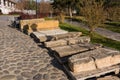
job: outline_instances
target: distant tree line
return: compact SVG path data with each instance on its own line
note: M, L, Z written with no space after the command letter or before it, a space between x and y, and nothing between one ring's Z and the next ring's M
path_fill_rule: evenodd
M106 20L115 21L120 21L120 1L118 0L52 0L48 2L47 0L47 2L43 0L41 0L41 2L40 3L36 3L35 0L19 0L17 4L17 8L21 10L27 9L28 10L36 10L36 5L37 7L38 12L43 13L41 14L52 13L58 13L58 18L60 22L64 22L65 16L67 15L71 17L72 19L73 15L73 12L76 11L76 13L79 17L79 15L84 16L87 22L90 29L90 33L94 32L95 28L99 26L99 25L104 23Z
M59 13L60 13L59 15L61 19L60 18L60 22L64 22L64 16L68 9L69 15L71 18L72 16L72 14L74 10L78 11L76 12L80 14L77 15L81 15L84 16L90 29L90 32L92 35L96 27L100 26L101 24L105 23L105 22L107 19L113 21L120 21L120 1L118 0L50 0L53 2L52 5L54 9L58 9Z

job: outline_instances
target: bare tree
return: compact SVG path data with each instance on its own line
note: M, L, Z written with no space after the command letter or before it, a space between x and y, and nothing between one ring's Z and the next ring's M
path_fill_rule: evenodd
M103 7L104 1L102 0L81 0L80 4L81 6L80 5L80 10L83 15L86 19L89 26L90 32L92 35L96 27L97 28L100 24L104 23L105 19L106 21L106 13L104 9L104 5Z
M17 3L16 8L20 10L25 10L23 9L30 10L35 10L36 6L36 4L34 0L19 0Z
M120 21L120 1L118 0L110 0L106 8L106 9L108 13L108 19L112 20L113 21Z
M120 8L116 6L117 7L114 7L108 8L108 19L112 20L113 21L120 21Z
M49 1L46 1L42 0L40 3L39 9L40 13L45 14L47 14L51 12L52 11L52 7Z
M19 0L16 5L16 8L20 10L24 10L26 5L26 4L25 0Z

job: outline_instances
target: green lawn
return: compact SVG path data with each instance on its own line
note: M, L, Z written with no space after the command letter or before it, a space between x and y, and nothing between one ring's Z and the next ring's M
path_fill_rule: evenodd
M120 22L106 22L106 23L100 26L100 27L110 30L114 32L116 32L120 33ZM74 21L81 22L86 24L86 21L84 17L82 16L74 16L71 18L68 16L66 16L66 19L72 19Z
M86 19L82 16L73 16L72 18L69 16L64 17L67 19L72 19L74 21L86 23Z
M98 43L102 44L107 47L110 47L115 49L120 50L120 42L118 41L112 40L108 38L106 38L96 33L94 33L94 37L91 38L91 42L94 43ZM89 35L89 31L88 31L83 28L82 28L72 25L66 23L62 23L61 25L60 23L60 28L68 31L78 31L79 33L79 31L83 33L83 35Z
M116 32L120 33L120 22L108 22L104 24L103 27L104 28L105 28L114 32Z

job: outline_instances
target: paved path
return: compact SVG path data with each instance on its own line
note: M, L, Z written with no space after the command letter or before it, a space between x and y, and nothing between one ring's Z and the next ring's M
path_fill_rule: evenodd
M109 30L102 28L97 28L95 31L99 34L105 37L118 41L120 41L120 33L113 32ZM66 22L77 26L82 27L88 30L90 29L88 28L86 24L85 26L85 24L74 21L70 21L66 20Z
M37 46L37 45L30 37L26 35L21 32L20 32L15 29L11 28L6 25L10 24L6 21L0 21L0 80L68 80L66 76L62 70L60 70L61 68L60 66L52 57L50 57L46 49L43 49ZM60 67L60 69L59 69L58 69L57 65L58 66Z

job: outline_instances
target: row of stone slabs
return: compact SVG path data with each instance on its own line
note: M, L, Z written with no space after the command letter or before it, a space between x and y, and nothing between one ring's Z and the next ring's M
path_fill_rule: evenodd
M44 45L49 48L55 53L59 55L60 58L63 58L67 56L70 56L69 58L68 59L68 65L70 69L70 71L74 76L77 80L81 80L86 79L92 77L94 77L98 75L102 75L109 72L119 70L119 66L115 64L119 64L120 62L120 53L119 51L106 48L102 48L102 46L97 44L91 44L90 42L90 38L87 36L80 36L83 34L80 32L70 32L62 33L62 29L61 31L61 34L54 33L54 31L53 30L54 35L51 35L52 33L50 35L44 34L47 36L39 36L38 32L35 32L34 32L32 36L35 38L39 39L42 42L44 42ZM48 36L52 38L48 39ZM51 31L47 31L45 32L49 32ZM37 35L35 34L37 33ZM73 55L71 56L69 55Z

